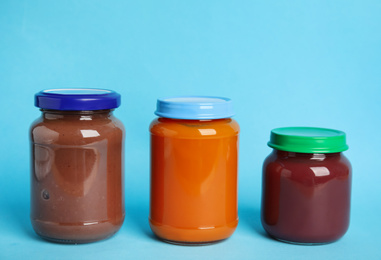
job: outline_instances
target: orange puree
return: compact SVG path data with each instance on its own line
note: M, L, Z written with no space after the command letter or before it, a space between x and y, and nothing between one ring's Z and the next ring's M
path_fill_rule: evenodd
M150 215L149 220L152 231L160 238L169 242L183 244L202 244L214 242L228 238L234 231L238 223L237 204L237 169L239 124L231 118L207 120L185 120L179 119L157 118L150 124L151 140L151 182Z

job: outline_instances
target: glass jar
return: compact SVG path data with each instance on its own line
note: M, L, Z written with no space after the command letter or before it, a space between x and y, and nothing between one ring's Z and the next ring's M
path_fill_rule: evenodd
M41 109L42 115L32 125L30 130L31 152L31 222L36 233L45 239L62 243L85 243L104 239L116 233L123 223L125 214L124 203L124 139L125 131L123 125L113 114L113 110L120 105L120 95L114 91L94 89L54 89L39 92L35 96L35 105Z
M237 172L239 124L230 117L233 116L231 100L226 98L189 96L159 99L157 103L157 109L155 113L159 118L154 119L150 126L151 140L151 189L149 222L152 230L160 239L170 243L181 244L206 244L216 242L227 238L232 235L238 223L237 204Z
M272 130L269 146L275 149L265 160L263 166L263 180L261 218L263 227L269 235L280 241L303 244L322 244L336 241L346 233L349 225L351 189L351 165L342 152L348 149L346 142L345 133L336 130L321 128L299 127L290 127L286 128L279 128Z

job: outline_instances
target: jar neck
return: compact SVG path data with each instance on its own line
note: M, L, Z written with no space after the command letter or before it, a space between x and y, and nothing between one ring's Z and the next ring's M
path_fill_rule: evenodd
M75 119L77 118L81 120L81 119L92 118L90 119L103 118L108 117L113 115L113 109L101 110L81 111L71 111L55 110L51 110L41 109L43 119L59 119L68 118Z
M333 157L342 155L341 154L341 152L333 153L301 153L285 151L278 150L274 149L273 151L278 157L285 158L298 158L296 157L302 158L306 158L314 160L323 160L328 157Z
M160 122L172 122L179 123L194 124L198 124L216 122L222 122L231 121L231 118L213 119L179 119L169 118L159 117L158 120Z

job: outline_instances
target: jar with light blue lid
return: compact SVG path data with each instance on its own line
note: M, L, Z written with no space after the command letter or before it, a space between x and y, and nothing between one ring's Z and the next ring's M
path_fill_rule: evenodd
M210 96L178 96L158 99L155 113L158 117L153 120L150 126L151 140L151 197L149 222L152 230L161 240L171 243L189 245L197 245L214 243L226 239L232 235L238 223L237 201L238 146L239 124L231 118L234 114L231 100L227 98Z

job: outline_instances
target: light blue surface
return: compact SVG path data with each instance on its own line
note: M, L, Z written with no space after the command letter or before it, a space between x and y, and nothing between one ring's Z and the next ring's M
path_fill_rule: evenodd
M173 97L159 98L157 101L157 107L155 113L157 116L161 117L177 119L214 119L229 118L234 115L233 108L233 103L231 99L222 97L202 96L177 96Z
M0 5L0 139L0 259L349 259L381 259L380 145L381 109L381 1L353 0L237 1L210 0L176 1L109 1L81 0L53 1L1 0ZM112 89L122 94L122 106L114 112L126 125L126 204L127 216L123 227L116 236L106 241L85 245L63 245L44 242L36 237L29 222L29 158L28 129L30 124L40 113L33 105L33 95L41 89L79 87ZM240 224L232 237L223 243L202 247L183 247L166 244L153 239L147 221L149 197L149 140L148 129L158 97L176 95L206 95L230 97L233 101L237 120L241 125L239 188L239 206ZM351 160L353 168L352 218L348 233L338 242L323 246L295 246L274 241L265 236L259 220L262 161L272 150L266 146L272 128L297 125L333 128L345 131L350 149L344 153Z

